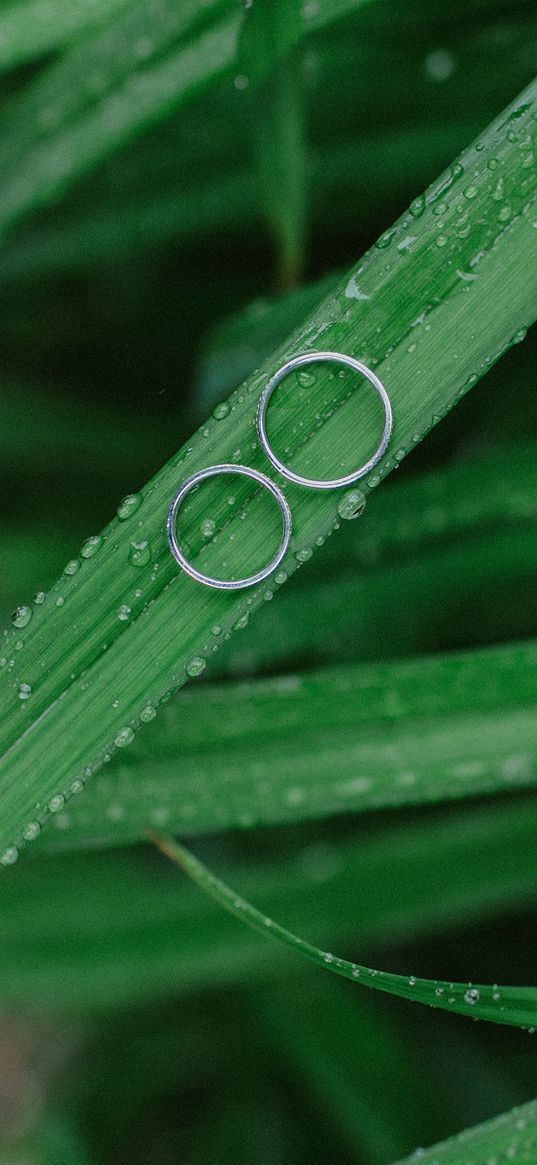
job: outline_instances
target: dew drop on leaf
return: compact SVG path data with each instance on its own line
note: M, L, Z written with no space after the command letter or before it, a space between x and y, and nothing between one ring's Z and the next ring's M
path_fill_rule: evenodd
M146 539L131 541L128 556L128 560L130 564L136 567L142 567L148 565L151 560L151 549L149 541Z
M142 710L140 713L140 720L145 723L150 722L155 719L156 715L156 709L152 704L148 703Z
M138 511L142 503L143 499L141 493L132 493L134 494L127 495L120 503L117 509L117 516L121 521L125 521Z
M213 411L214 418L218 420L223 419L228 415L230 411L230 407L228 402L224 401L216 405Z
M197 656L191 659L187 665L186 668L187 675L191 677L197 677L205 670L206 662L203 657Z
M127 747L134 739L134 731L129 725L119 730L119 731L114 739L114 744L119 748Z
M16 628L21 629L28 625L32 617L32 611L30 607L26 605L18 606L11 616L11 622Z
M340 517L345 520L354 520L362 515L366 506L366 499L364 493L358 489L353 489L346 492L340 500L338 504L337 511Z
M92 558L99 550L103 543L103 538L99 535L88 537L88 539L83 543L80 551L81 557L85 559Z

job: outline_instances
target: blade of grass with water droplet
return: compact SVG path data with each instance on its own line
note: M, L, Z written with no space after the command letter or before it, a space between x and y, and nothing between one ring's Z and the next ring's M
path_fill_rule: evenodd
M426 1149L420 1149L398 1164L401 1165L434 1165L466 1165L471 1161L473 1165L489 1165L494 1161L506 1160L529 1163L535 1160L537 1155L537 1101L530 1102L472 1128L468 1128L456 1136Z
M63 1008L94 1009L228 984L288 975L293 965L289 952L242 927L186 881L179 884L171 867L146 848L127 852L99 852L26 861L5 872L0 899L0 919L3 947L0 963L0 997L4 1003L26 1001L57 1010ZM293 842L280 833L277 856L257 852L219 838L210 851L231 878L272 917L284 917L290 929L303 929L306 918L312 940L327 950L345 946L348 953L389 950L418 936L450 932L454 927L497 918L501 912L533 908L537 886L536 822L526 799L520 803L431 815L352 832L336 841L316 832ZM481 942L476 941L475 961L478 966Z
M513 1026L534 1028L537 1024L537 987L520 987L464 984L442 980L431 980L376 970L334 955L313 945L282 926L256 908L219 878L188 850L173 839L152 833L151 838L156 846L184 871L205 892L242 923L271 939L278 941L318 966L353 982L406 999L477 1019Z
M365 667L334 668L328 671L187 691L163 709L159 718L120 760L102 772L65 814L61 812L33 845L32 854L129 843L144 838L148 824L191 836L222 830L299 822L334 815L499 794L534 786L537 780L537 711L534 700L537 674L537 644L528 644Z
M268 466L254 440L255 404L267 376L294 352L319 347L354 353L374 366L390 392L395 420L391 447L364 485L368 494L473 385L537 312L537 173L526 165L529 144L537 134L535 82L374 247L336 293L323 302L306 324L256 373L139 494L120 507L118 518L87 548L38 609L24 613L3 644L0 786L3 804L0 838L5 865L16 859L20 847L116 749L132 741L147 702L154 706L204 667L215 646L264 601L266 585L236 596L199 587L178 570L167 549L164 524L171 496L188 474L211 463L241 459L264 472ZM378 439L378 416L371 396L360 413L361 428L349 448L348 433L356 428L356 399L339 379L320 367L315 383L290 408L278 407L273 438L278 448L287 439L289 460L299 469L311 464L320 476L338 468L352 469ZM272 511L241 482L234 492L213 494L211 519L219 536L206 544L199 524L206 514L198 496L186 508L182 534L191 555L209 572L243 573L248 555L261 567L278 531ZM283 565L286 577L310 559L314 548L337 525L339 500L335 494L290 486L287 492L293 515L293 546ZM499 218L494 194L497 168L501 167L510 214ZM460 269L476 274L472 281L460 280ZM413 244L403 246L412 222ZM298 428L290 432L290 415Z

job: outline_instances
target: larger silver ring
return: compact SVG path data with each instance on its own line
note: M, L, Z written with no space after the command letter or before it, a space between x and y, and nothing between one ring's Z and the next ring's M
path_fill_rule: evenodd
M211 587L227 590L241 589L262 582L276 569L286 554L290 540L292 524L291 512L282 491L264 474L250 467L238 464L225 463L212 466L199 471L186 479L172 501L167 518L167 536L171 551L177 562L188 575L197 581ZM279 547L275 555L262 570L248 577L236 580L225 580L209 576L196 569L184 555L179 544L176 531L176 522L179 509L185 497L197 484L206 479L223 473L243 475L251 478L267 489L277 502L283 519L283 532Z
M292 358L283 365L268 382L259 399L257 413L257 431L261 445L266 455L275 468L287 479L297 484L318 489L331 489L350 485L365 476L378 462L384 454L391 436L393 421L390 399L380 379L363 363L347 355L331 351L303 353ZM345 476L331 479L314 479L296 474L277 457L269 443L266 430L266 410L271 396L278 385L289 372L305 365L320 361L326 361L340 363L349 367L366 378L377 394L383 407L385 420L383 431L380 442L372 457L355 471Z

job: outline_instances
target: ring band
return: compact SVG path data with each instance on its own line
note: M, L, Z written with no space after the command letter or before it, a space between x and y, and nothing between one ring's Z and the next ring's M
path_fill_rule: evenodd
M384 454L391 436L393 421L390 399L380 379L363 363L347 355L326 350L325 352L309 352L293 357L282 366L268 382L260 397L257 412L257 431L262 448L273 466L287 479L297 484L316 489L331 489L350 485L362 478L375 466ZM316 479L305 477L293 472L276 456L269 443L266 430L266 414L268 403L273 392L287 374L294 369L319 361L329 361L346 365L363 376L370 383L380 400L384 411L385 422L380 442L372 457L355 471L339 478L327 479Z
M279 566L287 551L291 537L292 521L290 509L282 492L266 475L248 466L224 463L212 466L199 471L186 479L173 499L168 513L167 524L167 536L171 551L179 566L191 577L199 582L212 587L227 590L234 590L252 586L265 580ZM262 570L248 577L236 580L225 580L209 576L198 570L191 564L182 551L177 538L176 523L179 509L187 494L201 481L220 474L236 474L250 477L268 490L278 503L283 522L283 532L279 547L275 555Z

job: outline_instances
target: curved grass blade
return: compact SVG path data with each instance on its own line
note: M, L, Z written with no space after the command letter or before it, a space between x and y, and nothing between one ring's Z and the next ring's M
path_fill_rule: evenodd
M42 1003L53 1009L110 1006L231 983L290 974L290 954L282 945L268 943L234 920L187 881L179 885L171 867L146 848L130 852L86 853L22 862L4 873L0 906L0 925L3 945L0 966L0 998L5 1002ZM503 912L534 908L537 885L537 829L534 815L526 798L520 803L421 816L420 821L387 823L335 840L314 834L309 843L268 858L216 841L219 862L227 850L230 877L239 881L246 897L256 897L267 916L286 918L291 929L299 929L307 916L313 941L329 951L337 945L365 951L407 942L413 938L497 918Z
M242 459L266 472L266 463L255 440L255 403L269 372L295 352L318 347L359 355L375 369L389 389L396 420L391 447L363 486L367 495L471 387L537 313L537 171L526 164L537 131L536 81L467 153L385 234L335 295L330 296L267 365L253 375L142 491L121 504L116 521L83 550L38 609L24 608L4 640L1 661L0 786L3 808L0 839L4 865L16 860L20 845L38 835L42 822L69 799L116 749L127 746L159 701L205 667L207 658L273 591L264 585L238 597L198 586L178 571L166 547L164 524L171 496L188 474L208 464ZM313 465L320 476L361 463L378 437L377 403L369 397L360 412L361 433L348 442L356 423L356 396L346 383L320 367L314 386L283 385L271 437L277 448L287 441L289 460L300 473ZM280 529L266 500L241 482L234 491L197 495L185 506L183 540L189 553L208 573L237 575L264 563ZM287 491L294 522L292 548L274 582L277 587L305 563L338 523L341 496L293 487ZM201 524L210 516L214 537L208 542ZM500 212L495 196L500 168L503 184Z
M470 1161L475 1165L489 1165L493 1161L506 1160L528 1164L537 1159L537 1101L530 1102L472 1128L468 1128L456 1136L426 1149L420 1149L398 1164L401 1165L432 1165L466 1165Z
M537 1025L537 987L518 987L464 984L440 980L430 980L379 971L338 957L309 943L280 925L253 906L214 874L188 850L173 839L150 832L150 839L161 851L181 868L196 884L232 915L253 929L280 942L322 968L362 985L406 999L470 1017L507 1025L534 1029Z
M537 644L531 643L483 651L365 667L335 668L329 671L184 691L136 741L125 758L112 764L88 786L85 796L57 815L32 848L32 854L124 844L144 838L148 824L192 836L223 830L298 822L337 814L449 801L534 787L537 781Z

